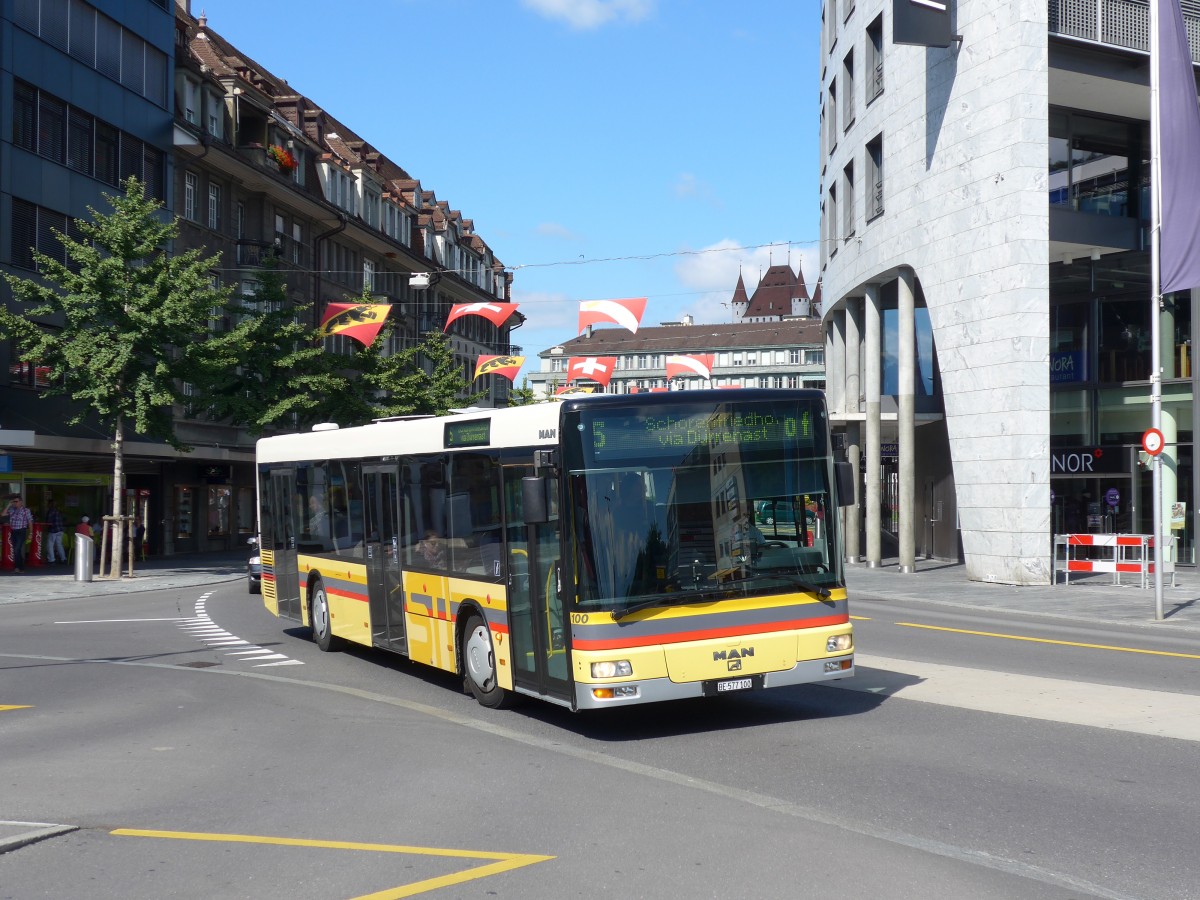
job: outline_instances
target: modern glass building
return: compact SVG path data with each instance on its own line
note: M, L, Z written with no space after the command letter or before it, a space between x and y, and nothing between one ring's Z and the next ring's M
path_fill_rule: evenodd
M902 571L921 558L962 559L972 579L1017 584L1046 583L1052 578L1052 535L1079 532L1153 533L1151 477L1140 450L1141 436L1151 424L1151 298L1149 240L1149 10L1147 0L959 0L948 5L945 22L912 23L910 0L827 0L822 13L821 112L822 277L831 404L864 471L860 524L867 564L879 564L891 514ZM1179 563L1194 564L1198 490L1193 459L1195 396L1193 292L1167 296L1160 311L1164 450L1164 528L1177 539ZM1193 59L1200 62L1200 3L1183 0Z

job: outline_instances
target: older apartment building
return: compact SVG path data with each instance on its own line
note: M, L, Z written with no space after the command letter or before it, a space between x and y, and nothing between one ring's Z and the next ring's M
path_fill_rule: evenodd
M620 328L589 328L585 333L539 353L540 369L529 374L529 382L543 396L551 396L569 384L609 393L710 388L823 388L825 384L825 349L820 320L809 315L819 302L820 286L811 298L801 275L789 265L775 265L764 273L751 296L747 294L741 274L730 300L731 323L697 325L687 316L683 321L639 328L635 334ZM615 367L606 386L589 379L571 379L569 360L579 357L615 357ZM712 356L711 379L694 375L667 377L668 357L689 355Z
M0 217L11 237L0 243L0 266L25 278L33 274L31 248L61 254L51 229L67 230L132 173L181 220L178 250L199 247L222 256L212 279L250 293L265 257L275 258L294 303L311 305L315 320L327 304L369 291L377 302L392 303L399 346L441 327L455 302L509 301L511 277L467 218L360 135L226 41L182 0L17 0L0 13L0 44L14 51L0 58ZM156 553L237 547L254 530L253 442L240 428L193 420L179 408L179 433L194 449L188 454L132 438L126 444L127 487L148 519L147 535ZM45 373L4 346L0 414L0 484L25 492L37 514L51 498L70 516L110 510L112 460L108 437L95 423L68 426L69 400L43 400ZM478 317L467 317L452 329L452 346L469 382L479 353L510 353L508 326L498 329ZM489 391L488 403L504 404L510 384L498 377L474 384ZM326 350L342 353L344 338L332 338ZM428 273L429 278L410 283L414 273ZM216 314L209 327L225 325Z

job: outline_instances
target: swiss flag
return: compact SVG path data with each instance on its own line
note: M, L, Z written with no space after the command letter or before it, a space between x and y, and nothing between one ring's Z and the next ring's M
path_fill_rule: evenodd
M600 322L612 323L636 333L645 309L647 298L634 298L615 300L596 300L582 301L580 305L578 333L582 333L587 326Z
M666 375L668 379L679 377L698 376L705 379L710 379L714 361L714 354L702 354L704 355L682 356L673 355L666 358Z
M451 308L444 330L445 332L455 320L468 315L477 315L485 318L497 327L504 323L516 310L519 304L494 302L476 302L472 303L454 304Z
M573 357L569 359L568 376L568 381L586 380L596 382L606 387L609 383L616 365L616 357Z

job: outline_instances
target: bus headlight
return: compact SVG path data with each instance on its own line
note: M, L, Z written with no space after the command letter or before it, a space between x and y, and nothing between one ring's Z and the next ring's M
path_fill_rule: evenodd
M852 634L842 634L829 637L827 640L826 651L830 653L837 652L845 652L851 650L853 646Z
M591 674L593 678L604 678L627 677L632 675L632 668L630 662L626 660L615 661L595 662L591 663Z

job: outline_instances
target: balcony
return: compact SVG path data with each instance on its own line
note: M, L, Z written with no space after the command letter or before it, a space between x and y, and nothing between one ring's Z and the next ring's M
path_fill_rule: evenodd
M1051 33L1149 53L1149 8L1147 0L1049 0L1049 32ZM1188 35L1193 62L1200 63L1200 0L1181 0L1181 6Z

